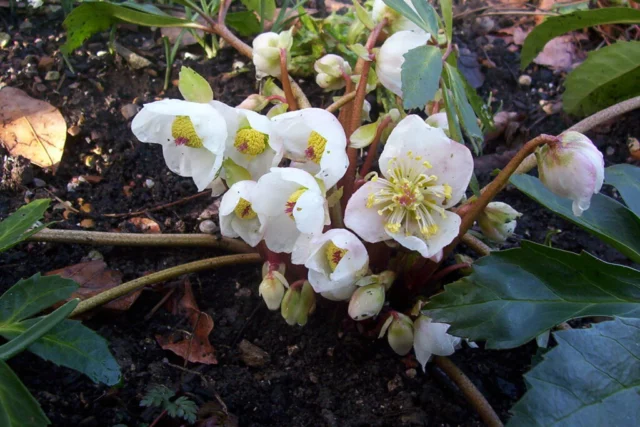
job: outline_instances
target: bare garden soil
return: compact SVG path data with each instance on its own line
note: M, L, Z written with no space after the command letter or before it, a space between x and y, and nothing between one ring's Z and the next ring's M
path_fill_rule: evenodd
M243 266L190 275L199 309L211 315L215 324L210 340L216 349L217 365L189 364L159 346L155 336L190 327L183 320L162 308L146 319L163 294L146 289L131 310L118 314L98 313L84 322L107 339L123 373L123 382L114 388L95 384L80 373L45 362L26 352L9 361L55 426L134 426L151 422L160 411L140 408L140 402L149 384L163 384L203 405L225 407L231 415L223 425L257 426L428 426L481 425L479 418L447 376L431 363L424 374L413 357L399 358L384 341L369 337L346 316L346 305L322 301L305 327L289 327L278 314L267 310L257 292L260 276L257 266ZM0 53L0 81L58 107L75 135L67 138L63 159L54 175L24 161L10 160L1 146L0 219L32 199L57 197L78 209L83 202L91 204L93 224L81 221L88 219L58 208L48 211L46 221L57 221L51 228L133 232L140 231L125 218L109 218L100 214L130 212L179 200L198 192L191 180L168 172L159 145L139 143L130 131L130 114L136 107L161 97L180 98L175 86L163 94L164 58L158 30L119 28L118 42L152 61L152 65L134 72L122 58L107 53L107 33L93 38L71 58L76 73L70 72L56 51L63 40L62 12L10 16L7 8L0 10L0 30L9 34L12 40ZM541 109L539 100L559 100L562 75L534 65L526 71L532 78L532 86L519 86L519 54L510 52L499 39L487 50L488 41L471 14L457 22L456 40L474 64L476 58L490 58L497 67L477 69L485 76L479 92L485 100L492 91L495 108L521 113L525 121L508 143L503 137L491 142L478 162L481 183L487 183L492 169L503 166L495 155L541 133L558 134L575 121L561 113L547 116ZM217 255L209 249L95 247L67 244L26 243L0 255L0 291L5 290L20 279L78 263L100 253L110 269L122 272L124 281L186 262ZM532 344L509 351L491 351L464 347L451 357L483 393L504 421L509 418L508 410L526 391L522 376L530 367L537 348ZM523 213L512 247L522 238L542 242L550 229L563 230L551 240L554 246L572 251L585 250L608 261L627 263L615 250L536 205L513 188L500 197ZM206 61L197 45L182 50L174 66L174 80L182 63L194 68L208 79L218 100L234 106L257 89L253 72L230 75L234 61L248 62L229 48L223 48L215 59ZM199 215L213 202L208 195L143 216L156 222L163 233L198 233ZM627 156L626 139L639 134L639 114L632 114L589 135L604 153L607 164L624 162ZM247 366L237 346L243 339L255 344L270 355L257 366ZM308 79L302 83L315 106L327 106L332 100ZM48 70L60 71L60 79L48 82L43 78ZM507 17L494 17L496 27L511 25ZM166 417L158 425L180 425ZM185 51L198 57L184 60ZM78 176L94 177L77 183Z

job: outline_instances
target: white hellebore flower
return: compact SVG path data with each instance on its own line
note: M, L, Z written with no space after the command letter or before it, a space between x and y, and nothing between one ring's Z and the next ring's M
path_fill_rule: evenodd
M253 181L246 180L235 183L223 196L219 207L220 227L222 236L233 238L240 237L250 246L254 247L263 239L263 224L267 221L265 217L256 213L252 207L253 190L257 183Z
M379 159L379 167L383 177L374 174L370 181L364 184L349 200L345 214L345 225L366 241L372 243L394 239L407 248L419 252L423 257L439 259L442 249L458 235L461 218L456 214L446 210L459 202L468 186L473 168L473 160L469 149L463 145L447 138L442 130L428 125L417 115L408 115L394 128Z
M200 191L206 188L214 179L218 173L222 164L227 134L227 126L224 118L211 104L201 103L194 103L181 100L168 99L146 104L143 109L133 119L131 127L134 134L140 141L144 142L161 144L163 148L163 155L169 169L180 176L191 177Z
M272 168L271 172L261 177L254 188L251 196L252 208L258 215L266 218L264 239L267 246L271 251L291 253L298 239L302 234L321 235L324 226L330 223L328 213L327 203L322 190L314 177L303 170L292 168Z
M384 18L388 19L392 34L399 31L410 30L420 32L424 32L419 26L407 18L386 5L383 0L374 0L372 11L372 17L375 23L381 22ZM405 4L415 12L417 13L414 6L410 0L404 0Z
M573 214L580 217L584 211L589 208L592 195L598 193L603 185L604 175L604 166L603 155L595 146L590 139L580 133L573 131L560 134L558 143L548 144L537 150L536 154L540 179L546 187L558 196L567 198L573 201Z
M298 166L322 180L327 190L336 184L345 174L349 163L346 151L347 139L342 126L335 116L323 109L313 108L308 108L279 115L273 118L278 134L283 141L285 156L297 162L302 162Z
M286 63L290 63L289 58L289 52L293 41L292 36L290 31L284 31L279 34L272 32L268 32L260 34L254 39L252 44L253 48L253 62L256 68L256 78L261 79L267 76L279 77L281 73L280 64L280 53L281 49L286 50L288 59Z
M328 299L334 299L338 296L348 299L355 290L355 282L367 272L369 259L367 251L360 239L352 233L344 229L332 229L323 234L312 239L310 243L309 256L304 264L309 270L308 279L316 293L329 292ZM347 289L351 289L351 294L345 295L349 293ZM335 295L331 293L338 291Z
M329 91L343 88L346 84L345 78L349 78L352 71L349 63L339 56L334 54L328 54L314 62L314 68L317 74L316 77L316 83L321 87Z
M512 235L516 227L517 223L516 219L523 215L504 202L490 202L478 218L478 223L484 235L488 238L496 242L503 243Z
M385 88L402 98L401 68L404 61L404 55L410 50L426 44L430 37L430 35L423 32L405 31L399 31L387 39L381 47L376 58L376 70L379 81Z
M424 369L432 355L443 356L447 356L453 354L457 346L459 346L461 339L457 337L447 334L450 325L445 323L435 323L427 316L422 315L414 321L414 342L413 346L417 359Z

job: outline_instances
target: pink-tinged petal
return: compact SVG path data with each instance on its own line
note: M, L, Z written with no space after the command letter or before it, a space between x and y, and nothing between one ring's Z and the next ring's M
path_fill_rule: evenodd
M373 182L367 182L357 191L352 196L349 200L345 212L345 219L344 217L345 226L354 232L364 240L370 243L374 243L390 239L384 228L385 222L385 218L378 214L376 207L369 208L366 206L369 195L383 188L382 184Z

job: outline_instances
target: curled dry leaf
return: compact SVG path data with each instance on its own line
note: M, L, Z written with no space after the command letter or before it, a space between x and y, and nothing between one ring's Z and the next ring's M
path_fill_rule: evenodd
M146 234L160 234L161 230L158 223L148 218L140 217L134 217L136 218L131 218L128 222L134 225L137 229Z
M54 173L62 158L67 132L66 122L58 109L46 102L32 98L19 88L5 87L0 90L0 141L13 157L22 156L29 159L32 163L44 168L51 167Z
M77 298L84 300L122 284L122 274L117 271L109 269L104 261L100 260L95 260L69 266L46 273L46 275L58 275L65 278L71 279L78 283L79 287L68 299ZM125 311L130 308L140 295L141 290L137 291L112 301L104 305L103 308L115 311Z
M171 302L173 314L185 317L188 321L191 328L187 337L182 331L177 330L165 336L156 335L156 340L163 349L171 351L191 363L217 364L217 360L215 356L215 350L209 341L209 335L213 329L214 325L213 319L206 313L200 311L195 300L190 282L186 278L183 287L184 291L183 295L177 304Z
M584 40L587 38L584 34L576 33L572 33L566 35L560 36L553 39L546 44L543 50L533 61L537 64L547 66L556 71L570 71L578 65L585 59L586 55L576 44L580 40Z

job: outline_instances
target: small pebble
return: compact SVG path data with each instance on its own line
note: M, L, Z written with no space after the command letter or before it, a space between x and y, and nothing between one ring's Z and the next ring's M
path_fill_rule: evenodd
M409 378L415 378L417 374L417 373L416 369L412 368L405 371L405 375Z
M134 104L127 104L121 108L121 114L122 114L124 118L128 120L132 118L139 112L140 108L140 107Z
M55 81L59 80L60 77L60 73L57 71L48 71L46 74L44 79L47 81Z
M615 148L611 146L608 146L606 150L606 155L609 156L613 156L611 155L615 154Z
M37 178L34 178L33 181L34 185L38 188L41 188L46 186L46 182L41 179Z
M524 74L519 77L518 82L521 86L530 86L532 82L532 78L528 75Z
M87 258L90 260L103 260L104 258L104 256L98 251L94 249L95 250L92 250L88 253Z
M212 234L216 233L219 229L218 225L213 221L211 220L204 220L206 221L202 221L199 225L199 228L202 233L211 234Z
M243 339L238 346L240 352L240 356L244 363L249 366L254 367L261 367L270 362L270 355L265 351L259 347L244 339Z
M155 184L155 182L151 179L146 179L144 185L148 188L153 188Z

